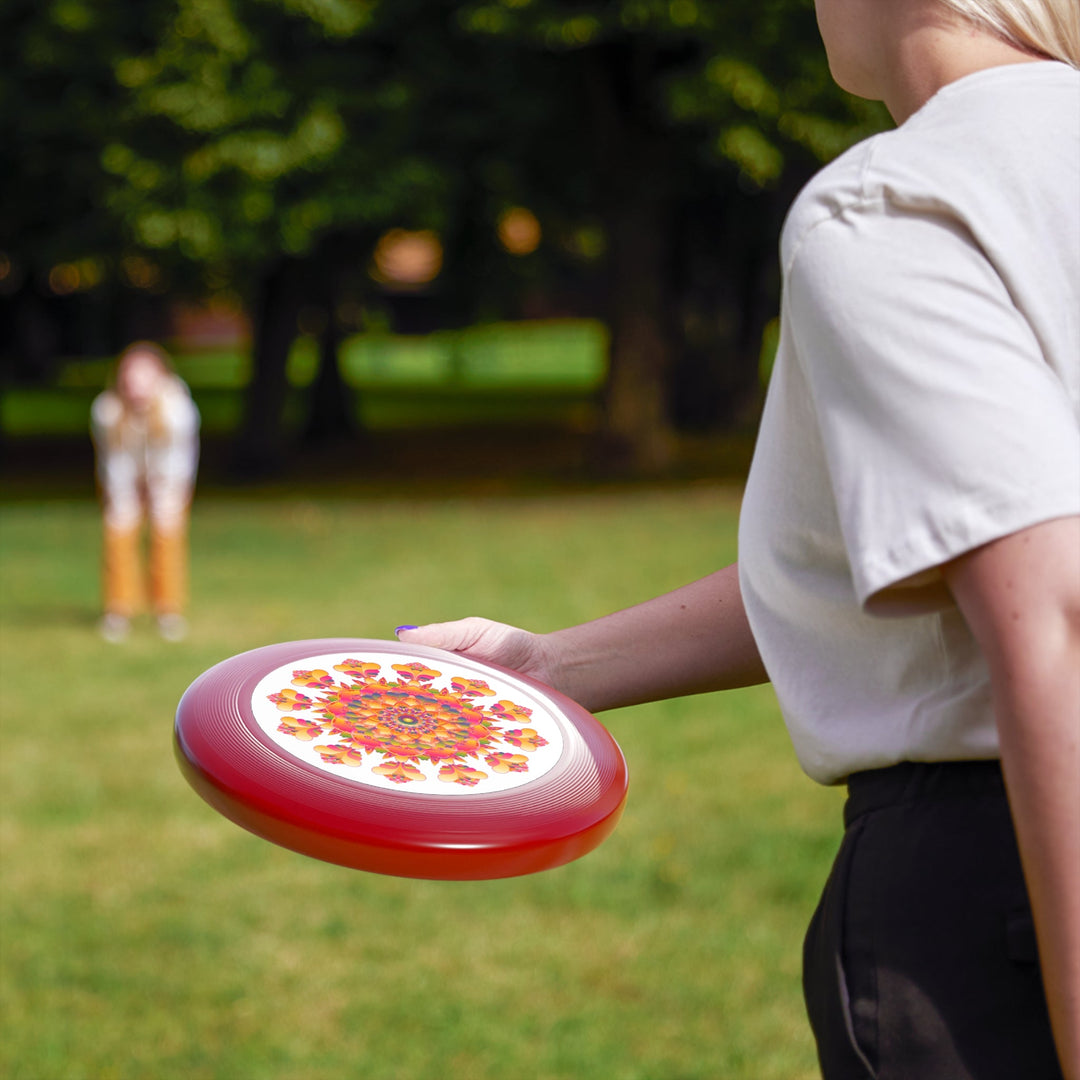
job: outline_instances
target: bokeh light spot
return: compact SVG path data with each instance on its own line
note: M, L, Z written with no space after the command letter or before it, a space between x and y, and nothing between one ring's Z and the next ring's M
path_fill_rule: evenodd
M516 256L524 256L536 251L542 239L542 231L539 221L531 211L523 207L512 207L503 212L498 219L497 229L499 241L507 252Z
M432 282L441 273L443 258L443 248L438 236L431 230L412 231L396 228L384 233L376 245L373 257L372 276L379 282L401 288L416 288Z

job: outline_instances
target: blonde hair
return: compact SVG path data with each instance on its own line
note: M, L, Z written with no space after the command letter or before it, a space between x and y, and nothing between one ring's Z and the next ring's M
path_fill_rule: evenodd
M1018 47L1080 68L1080 4L1075 0L940 0L944 5L965 18L987 28Z
M118 377L120 369L130 362L132 357L139 354L149 354L155 359L163 371L170 374L175 373L171 358L166 350L155 342L147 340L138 340L126 346L117 359L114 374L114 380Z
M121 391L124 371L137 357L149 358L159 370L164 379L163 386L175 383L178 379L169 354L155 342L143 340L128 345L118 357L113 373L112 386L121 408L121 412L114 430L110 435L110 442L120 446L129 435L134 418L131 404ZM159 392L150 405L148 416L148 431L152 439L165 439L168 433L165 420L163 395Z

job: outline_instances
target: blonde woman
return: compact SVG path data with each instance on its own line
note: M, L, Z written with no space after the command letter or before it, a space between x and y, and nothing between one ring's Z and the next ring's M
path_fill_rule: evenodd
M197 468L199 415L185 384L173 371L166 353L153 343L141 342L129 346L118 359L114 385L98 396L92 406L91 419L104 521L103 583L104 611L99 630L108 641L119 642L128 635L131 618L142 608L147 591L160 634L167 640L179 640L186 633L187 540L189 507ZM149 589L145 588L141 553L143 525L149 519Z
M1080 7L1075 0L817 0L818 20L834 77L847 91L886 102L899 127L857 146L822 171L799 196L783 229L782 337L742 511L739 563L675 592L582 626L540 635L475 618L399 631L402 640L458 650L532 673L595 709L772 680L801 763L812 779L848 786L845 838L805 942L804 990L826 1080L1080 1080L1080 70Z

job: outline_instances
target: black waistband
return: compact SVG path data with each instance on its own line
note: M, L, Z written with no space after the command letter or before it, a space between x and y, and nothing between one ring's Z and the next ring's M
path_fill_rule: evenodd
M863 814L889 806L921 801L971 796L1006 795L999 760L926 763L905 762L886 768L855 773L848 778L848 797L844 809L845 825L850 825Z

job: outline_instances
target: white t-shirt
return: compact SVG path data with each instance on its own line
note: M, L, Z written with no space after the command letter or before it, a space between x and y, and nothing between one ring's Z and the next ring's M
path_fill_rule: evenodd
M868 139L825 168L801 193L787 218L781 244L784 279L780 343L743 506L740 529L740 576L748 616L804 770L822 783L839 782L853 771L912 761L994 758L998 751L986 666L976 643L941 580L939 565L984 543L1046 520L1080 513L1080 72L1060 63L1044 62L987 69L946 86L899 129Z
M91 428L96 451L97 476L104 503L104 516L110 527L124 530L138 526L147 510L154 527L169 529L180 525L191 497L198 465L200 415L183 380L172 376L147 416L126 414L122 402L114 390L105 390L94 399L91 410Z

